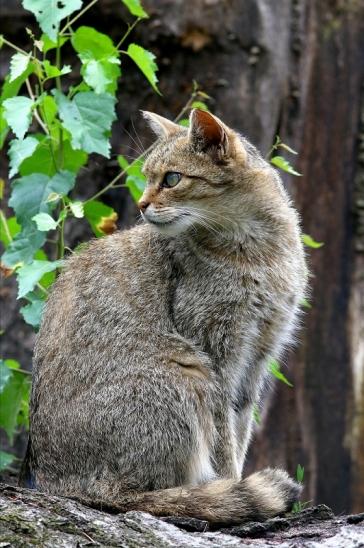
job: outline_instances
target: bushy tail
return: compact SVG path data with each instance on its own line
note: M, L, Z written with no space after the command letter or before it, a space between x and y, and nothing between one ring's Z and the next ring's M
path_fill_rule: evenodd
M279 514L289 511L300 495L301 486L289 477L287 473L282 470L268 468L239 481L230 479L217 480L194 487L180 487L148 492L127 492L113 500L97 500L80 497L73 497L90 506L115 512L124 512L135 510L148 512L156 516L192 517L204 520L217 524L235 524L250 520L257 520L261 521Z

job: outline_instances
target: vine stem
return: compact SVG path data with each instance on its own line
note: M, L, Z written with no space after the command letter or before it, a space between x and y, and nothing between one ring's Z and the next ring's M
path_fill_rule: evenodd
M65 218L61 220L60 225L58 245L58 258L61 259L64 257L65 245L64 236L64 232Z
M10 242L13 240L13 239L10 233L6 220L6 218L2 210L0 210L0 217L1 223L4 228L6 235Z
M32 59L36 61L37 61L37 58L33 56L33 55L20 48L14 44L3 37L2 36L2 40L3 44L4 44L18 52L28 57L28 56Z
M121 172L109 183L102 189L95 194L84 202L87 203L96 199L112 188L115 188L115 184L125 175L126 175L130 166L129 166ZM192 105L194 101L198 95L198 91L194 91L191 96L187 102L175 118L174 121L176 123L179 121ZM131 165L135 162L142 159L152 150L156 143L151 144L144 152L133 161Z
M124 42L129 35L135 27L141 20L143 18L138 17L131 25L128 25L128 28L126 32L120 40L116 46L116 49L120 49L119 48Z
M63 34L68 28L72 26L74 22L75 22L87 12L98 0L90 0L92 1L72 19L66 23L66 24L61 30L59 34L59 35L63 35Z
M43 122L37 110L37 108L34 108L34 115L39 124L47 135L49 135L49 131L47 127ZM28 77L25 82L27 89L29 95L32 100L35 101L35 96L33 92Z

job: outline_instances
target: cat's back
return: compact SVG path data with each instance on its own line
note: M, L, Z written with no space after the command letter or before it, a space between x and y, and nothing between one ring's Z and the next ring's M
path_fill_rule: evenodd
M129 339L133 340L154 326L158 326L165 316L168 297L170 267L167 242L151 231L148 226L142 225L91 242L86 248L67 259L64 270L55 283L46 305L40 331L37 338L35 356L35 368L38 369L41 363L45 367L59 367L71 357L74 362L75 356L100 356L102 352L108 353L109 357L115 352L120 352L120 348Z

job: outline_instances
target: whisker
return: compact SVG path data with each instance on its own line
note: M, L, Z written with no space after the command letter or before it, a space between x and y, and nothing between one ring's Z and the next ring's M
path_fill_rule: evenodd
M130 120L135 134L138 141L143 152L144 154L145 148L139 136L137 131L136 130L133 120L133 118L130 119Z
M128 135L135 145L136 146L139 153L139 155L143 154L144 150L140 147L139 143L135 140L129 131L125 128L124 129L125 133Z

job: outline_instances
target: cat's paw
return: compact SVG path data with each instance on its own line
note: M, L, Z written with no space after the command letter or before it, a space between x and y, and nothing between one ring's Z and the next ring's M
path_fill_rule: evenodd
M272 517L289 511L293 508L294 503L298 501L302 490L302 486L288 475L287 472L281 469L267 468L248 476L245 481L248 486L254 494L259 512L263 518Z

